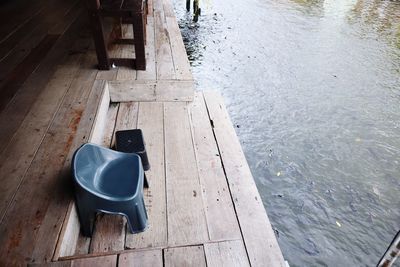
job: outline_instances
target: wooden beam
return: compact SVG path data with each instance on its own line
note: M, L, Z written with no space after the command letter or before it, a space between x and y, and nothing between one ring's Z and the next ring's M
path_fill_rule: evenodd
M203 246L185 246L187 247L169 248L164 250L164 257L165 267L175 267L186 266L207 267L206 263L204 251Z
M252 266L285 266L284 260L261 199L240 144L230 120L222 98L217 92L209 91L204 93L205 100L210 118L213 122L213 128L220 152L224 168L229 184L230 191L232 196L246 248Z
M118 264L119 267L133 267L137 266L138 267L142 266L161 267L163 266L162 250L151 250L147 251L137 251L126 253L119 255L119 259Z
M191 106L190 111L192 127L193 141L195 149L198 170L204 199L207 222L210 238L210 240L235 239L240 239L242 238L238 222L231 197L229 189L222 165L217 144L213 132L208 115L207 110L202 93L198 92L195 96L195 99Z
M168 244L172 246L177 245L199 244L209 239L200 183L197 170L197 165L192 142L188 112L186 103L182 102L173 103L167 101L164 105L165 150L167 193Z
M204 244L204 248L208 267L243 267L250 266L248 257L242 240L236 240L234 241L227 241L214 243L210 243Z
M165 181L164 148L163 103L144 103L140 103L138 122L138 128L142 129L151 168L146 173L147 178L151 186L144 190L146 207L148 216L149 227L144 232L136 234L131 234L127 231L126 242L126 248L140 248L165 246L167 243L167 229Z

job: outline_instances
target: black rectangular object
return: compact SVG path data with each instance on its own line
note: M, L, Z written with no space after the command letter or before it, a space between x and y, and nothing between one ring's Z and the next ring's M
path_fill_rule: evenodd
M121 152L134 153L138 154L142 160L143 168L146 171L150 169L150 165L148 159L143 136L141 129L134 129L132 130L122 130L116 132L116 150Z

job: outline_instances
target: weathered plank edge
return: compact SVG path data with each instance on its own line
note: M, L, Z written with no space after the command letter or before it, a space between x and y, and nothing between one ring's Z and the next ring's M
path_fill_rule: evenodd
M238 219L246 249L250 262L252 266L285 266L285 262L262 201L244 154L221 95L215 91L202 91L210 119L213 123L213 129L215 138L216 138L226 176ZM231 159L233 155L239 163ZM228 146L226 142L230 142Z
M64 220L62 228L58 239L56 248L53 256L53 260L57 260L63 256L62 253L64 252L66 253L72 251L74 253L80 230L80 224L76 213L72 210L76 208L75 205L74 200L72 200L69 206L68 211ZM95 131L100 131L104 128L107 112L109 106L110 100L110 95L108 89L107 83L102 80L96 80L96 84L103 84L102 94L98 105L97 106L96 114L90 132L89 142L93 142L93 138L99 138L98 134L94 134ZM69 240L72 240L72 242L65 242ZM73 235L72 237L65 235Z

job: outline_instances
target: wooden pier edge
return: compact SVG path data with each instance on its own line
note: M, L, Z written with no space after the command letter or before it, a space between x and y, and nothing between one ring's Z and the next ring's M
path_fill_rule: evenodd
M210 125L208 127L212 130L229 188L230 196L232 200L239 225L241 234L239 238L243 240L244 248L251 266L286 266L286 265L258 191L225 106L222 96L216 91L197 92L194 95L194 102L187 102L189 115L191 119L192 134L197 132L196 128L203 125L193 125L193 106L202 105L206 111L206 115ZM142 251L167 250L186 246L178 245L168 244L146 248L130 249L123 249L118 251L96 252L84 255L73 255L79 236L79 222L73 201L71 201L62 229L53 260L70 261L86 258L101 257L117 254L123 254ZM88 141L98 143L102 138L107 119L106 115L111 101L107 83L105 81L102 96L99 102L91 133ZM234 242L238 240L234 235L232 240L227 239L193 242L190 246L203 245L207 253L213 253L214 244L222 242Z
M252 266L286 266L284 259L259 193L237 136L232 124L224 103L222 96L216 91L205 91L197 94L203 94L204 100L206 104L210 121L212 125L214 134L220 153L221 158L235 208L241 231L250 262Z

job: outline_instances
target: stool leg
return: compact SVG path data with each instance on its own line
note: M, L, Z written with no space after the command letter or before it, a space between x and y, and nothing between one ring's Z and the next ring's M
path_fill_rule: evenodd
M126 216L128 225L131 233L135 233L140 232L145 230L147 226L147 213L144 204L143 198L141 198L141 200L133 205L130 205L135 208L133 208L124 212L125 216Z
M109 60L104 34L101 17L100 16L99 12L94 10L89 10L89 17L95 44L97 57L98 61L98 68L101 70L108 70L110 69L110 65Z
M148 180L146 176L146 174L144 171L144 188L149 188L149 184Z
M82 206L84 205L79 205L78 207L77 205L78 214L81 227L82 234L87 237L91 237L92 235L92 227L94 219L94 215L95 213L89 209L85 207Z
M136 69L139 70L145 70L146 68L145 51L145 43L144 39L145 29L144 30L145 25L144 24L143 13L139 14L138 14L133 17L133 24L134 40L136 59Z

